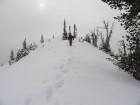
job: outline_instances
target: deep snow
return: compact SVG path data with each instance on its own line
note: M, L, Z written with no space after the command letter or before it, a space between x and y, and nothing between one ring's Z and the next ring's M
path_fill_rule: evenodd
M117 67L107 60L105 59L110 56L108 55L89 44L85 42L78 42L78 38L74 40L74 46L68 46L68 41L62 41L61 37L57 37L48 42L46 41L44 45L46 47L39 46L39 48L32 52L27 56L23 58L19 61L10 66L6 64L0 68L0 105L140 105L140 82L136 80L132 77L122 71L119 71Z

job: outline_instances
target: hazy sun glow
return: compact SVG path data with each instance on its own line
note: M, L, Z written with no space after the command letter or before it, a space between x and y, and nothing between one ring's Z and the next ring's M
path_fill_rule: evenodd
M45 9L46 7L46 6L45 2L42 2L38 3L39 8L41 9Z
M43 7L43 4L39 5L42 7Z

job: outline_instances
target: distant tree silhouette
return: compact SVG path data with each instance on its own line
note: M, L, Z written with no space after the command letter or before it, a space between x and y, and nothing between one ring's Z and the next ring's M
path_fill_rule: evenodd
M76 24L74 24L74 30L73 35L75 39L77 36L77 31Z
M12 49L11 51L10 60L8 61L10 66L15 62L14 53Z
M42 45L44 42L44 38L42 34L40 42Z
M54 34L53 37L51 38L54 38Z
M65 40L67 40L67 34L66 27L66 23L64 19L64 26L63 31L63 35L62 39Z
M43 48L44 46L44 38L42 34L40 42L42 45Z

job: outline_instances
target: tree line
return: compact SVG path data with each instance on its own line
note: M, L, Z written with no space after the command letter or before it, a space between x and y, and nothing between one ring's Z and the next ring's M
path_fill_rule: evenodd
M12 48L10 55L10 58L8 62L10 66L14 63L17 62L22 58L26 56L32 51L36 50L38 47L38 46L35 42L30 44L31 45L27 45L26 38L25 38L22 44L22 48L17 51L16 56L14 56L14 52ZM39 41L41 44L43 48L44 46L44 37L42 34L40 41ZM48 42L50 42L50 39L48 39ZM54 34L53 37L54 39Z
M140 80L140 0L107 0L101 0L106 3L110 6L110 7L114 9L119 9L117 10L121 11L120 15L113 18L119 21L121 26L126 30L127 33L128 34L122 37L126 39L127 44L124 43L124 41L121 41L121 45L123 46L122 52L124 52L121 57L121 60L117 61L116 61L113 59L108 59L111 61L117 66L126 72L132 75L137 79ZM127 49L127 54L126 52Z
M102 20L104 26L102 27L95 28L94 31L93 29L89 35L88 33L84 39L86 41L93 44L96 48L97 46L98 48L97 43L100 35L101 40L101 44L99 46L99 49L104 51L108 53L112 56L114 56L114 58L106 58L110 61L116 66L123 70L129 74L133 75L137 80L140 80L140 0L102 0L103 2L108 4L112 9L119 9L117 10L121 11L120 16L118 16L114 17L115 20L119 20L117 21L121 23L119 24L126 30L127 34L127 35L122 36L123 39L117 42L120 45L121 49L119 49L119 57L115 56L114 55L110 48L110 40L113 30L115 24L113 21L110 30L109 29L109 21ZM105 29L106 31L106 39L104 39L104 37L100 29ZM92 42L91 40L92 38ZM126 41L126 43L124 42ZM125 38L125 41L124 40Z

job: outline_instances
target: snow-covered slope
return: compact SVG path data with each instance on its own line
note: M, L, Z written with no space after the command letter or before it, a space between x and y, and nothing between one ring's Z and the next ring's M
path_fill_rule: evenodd
M9 67L8 64L0 67L0 105L140 105L140 83L132 77L122 71L119 71L112 63L105 59L110 56L95 48L91 45L85 42L84 43L78 42L78 39L75 39L74 46L71 47L67 45L69 41L62 41L60 36L51 40L51 42L45 42L45 47L40 46L38 49L32 52L27 56L23 58L18 62Z

